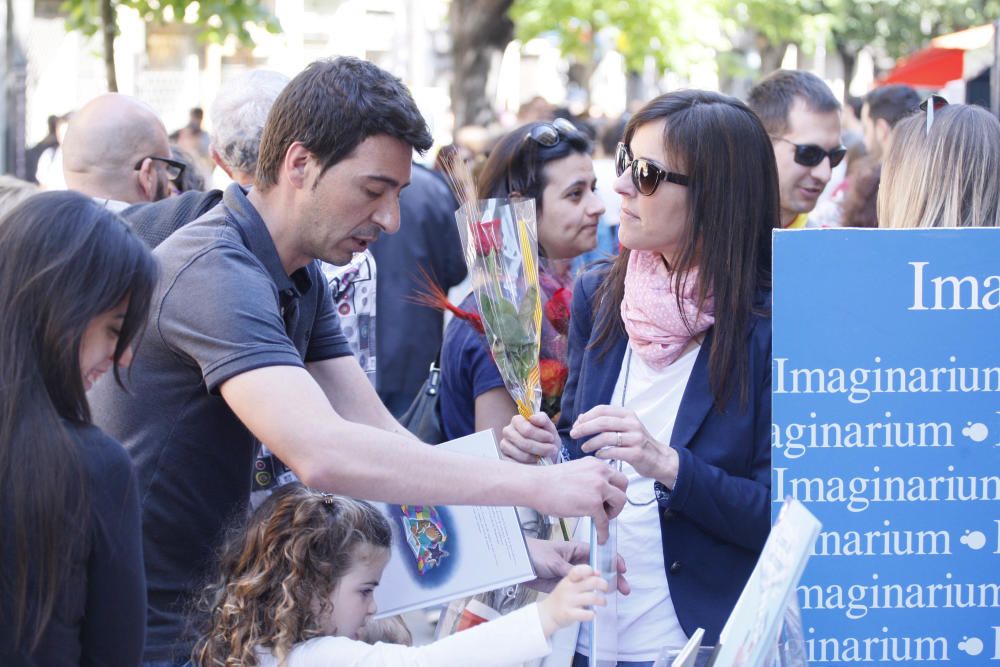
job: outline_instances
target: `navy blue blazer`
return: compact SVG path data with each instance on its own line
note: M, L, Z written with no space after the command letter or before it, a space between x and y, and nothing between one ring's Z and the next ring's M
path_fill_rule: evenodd
M757 560L770 529L771 445L771 319L754 315L747 334L749 395L746 405L741 407L738 389L733 391L723 411L716 409L709 382L709 353L713 331L709 330L699 352L681 402L669 445L679 454L679 471L673 490L659 500L665 571L677 617L688 637L699 627L705 628L704 644L714 644ZM567 435L577 416L595 406L610 403L627 345L627 336L617 335L604 357L599 349L588 349L594 335L593 294L608 270L605 264L589 271L578 279L574 291L569 340L569 375L562 399L559 432L571 459L585 456L580 449L583 441L575 441ZM760 295L760 306L770 308L770 293Z

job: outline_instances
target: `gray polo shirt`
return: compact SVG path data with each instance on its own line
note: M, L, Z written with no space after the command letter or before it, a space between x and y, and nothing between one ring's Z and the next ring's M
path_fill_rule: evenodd
M122 374L130 393L123 392L113 381L100 382L88 395L97 424L126 447L136 464L142 508L144 557L146 566L149 606L145 661L178 659L191 650L189 638L181 639L190 600L202 585L223 532L231 520L244 512L249 497L253 461L259 444L219 395L219 386L232 377L257 368L282 365L304 367L304 363L352 354L341 331L327 284L316 261L290 275L285 274L269 231L238 185L227 188L221 204L173 234L154 250L162 268L145 333L129 372Z

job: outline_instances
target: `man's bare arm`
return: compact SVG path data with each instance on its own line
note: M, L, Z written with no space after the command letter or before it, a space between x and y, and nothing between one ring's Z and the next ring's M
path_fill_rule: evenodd
M617 515L624 503L624 477L593 457L556 466L542 467L476 459L416 444L412 438L343 419L334 409L321 387L305 369L292 366L275 366L252 370L227 380L221 387L222 396L244 424L309 486L324 491L395 503L510 505L530 506L544 513L560 516L592 516L602 532L606 532L608 518Z

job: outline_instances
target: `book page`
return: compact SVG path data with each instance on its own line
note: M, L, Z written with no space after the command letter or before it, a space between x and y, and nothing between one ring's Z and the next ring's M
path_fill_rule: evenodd
M392 555L374 595L379 609L376 619L416 609L446 603L454 599L534 579L534 573L516 511L513 507L398 505L375 503L389 519L393 532ZM500 459L492 431L487 430L436 446L470 456L469 466L477 465L475 457Z
M714 664L717 667L755 667L762 664L767 653L775 646L784 609L802 574L821 526L820 522L800 503L792 499L786 499L785 504L774 525L751 575L720 635L718 655Z

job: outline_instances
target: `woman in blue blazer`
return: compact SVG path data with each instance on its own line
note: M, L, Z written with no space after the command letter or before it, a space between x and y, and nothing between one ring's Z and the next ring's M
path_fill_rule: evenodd
M627 563L632 595L618 600L619 665L650 665L663 645L682 644L699 626L706 631L705 643L714 643L757 560L770 528L770 390L771 386L770 235L779 224L777 173L771 140L755 115L737 99L704 91L678 91L653 100L630 120L618 149L616 190L623 196L619 237L625 251L612 263L601 264L580 277L574 290L569 345L569 374L558 431L543 417L515 418L503 433L501 448L509 457L530 463L540 456L595 457L619 461L629 479L628 503L619 518L618 548ZM578 663L590 650L585 638L578 643Z

